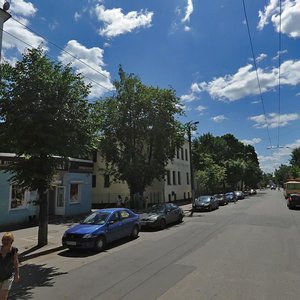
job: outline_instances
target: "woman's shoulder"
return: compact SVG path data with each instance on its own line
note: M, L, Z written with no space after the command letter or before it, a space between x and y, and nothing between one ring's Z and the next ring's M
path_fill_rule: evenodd
M11 253L13 254L17 254L18 252L18 248L16 247L12 247Z

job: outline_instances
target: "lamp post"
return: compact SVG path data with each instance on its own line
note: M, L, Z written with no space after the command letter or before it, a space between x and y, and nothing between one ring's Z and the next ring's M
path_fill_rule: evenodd
M3 27L4 22L5 22L12 16L6 11L8 10L10 5L9 4L8 2L5 2L2 9L1 7L0 10L0 63L1 61L2 45Z
M199 122L191 122L193 121L186 123L187 129L188 138L189 148L190 166L190 171L191 189L191 202L193 206L195 199L194 178L194 174L192 156L192 147L191 134L191 130L194 129L197 124L199 124ZM193 208L191 211L191 215L189 216L192 216L193 212Z

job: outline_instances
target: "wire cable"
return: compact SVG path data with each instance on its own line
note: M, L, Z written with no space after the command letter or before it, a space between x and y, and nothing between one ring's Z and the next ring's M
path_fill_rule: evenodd
M25 44L31 48L36 48L25 41L6 31L7 30L2 29L2 31L14 38ZM100 87L105 89L110 92L115 91L112 89L110 89L106 87L92 79L86 76L83 76L87 79L97 85L100 86ZM48 57L56 61L56 59L47 54L44 54Z
M264 116L267 127L267 132L270 145L271 147L272 145L271 138L270 136L268 120L266 116L266 112L264 102L262 95L261 86L258 74L256 60L254 53L252 40L250 30L249 25L246 8L244 0L242 0L244 10L244 14L246 22L248 34L253 60L254 65L255 69L256 75L259 91L261 103L262 103L263 111Z
M282 2L283 1L279 0L279 25L278 44L278 49L279 47L278 54L278 136L277 145L279 148L280 136L280 125L281 107L281 53L282 49L281 32L281 22L282 6Z
M65 50L65 49L58 45L46 38L44 36L33 30L26 25L21 22L12 16L11 19L12 19L24 27L28 30L37 35L41 37L48 42L59 49L60 50L66 53L76 60L80 62L91 69L96 72L100 75L110 80L110 77L107 76L93 67L86 63L82 60L77 57L68 51Z

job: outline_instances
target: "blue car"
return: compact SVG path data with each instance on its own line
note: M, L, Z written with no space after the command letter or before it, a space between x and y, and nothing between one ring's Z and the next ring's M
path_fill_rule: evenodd
M225 195L228 202L235 202L237 201L236 194L235 196L234 192L227 192Z
M62 238L62 245L70 249L77 248L85 249L89 248L94 249L97 251L101 251L105 248L107 244L119 239L126 237L130 237L134 239L138 237L140 229L140 222L139 215L126 208L110 208L106 209L101 209L93 212L78 224L65 231L65 232Z

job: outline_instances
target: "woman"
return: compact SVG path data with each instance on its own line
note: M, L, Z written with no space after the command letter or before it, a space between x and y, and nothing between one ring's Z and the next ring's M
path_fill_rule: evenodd
M0 252L0 300L6 300L9 292L11 288L13 281L19 281L19 267L18 254L17 256L18 249L11 246L14 241L14 237L12 233L6 232L2 238L2 244Z

